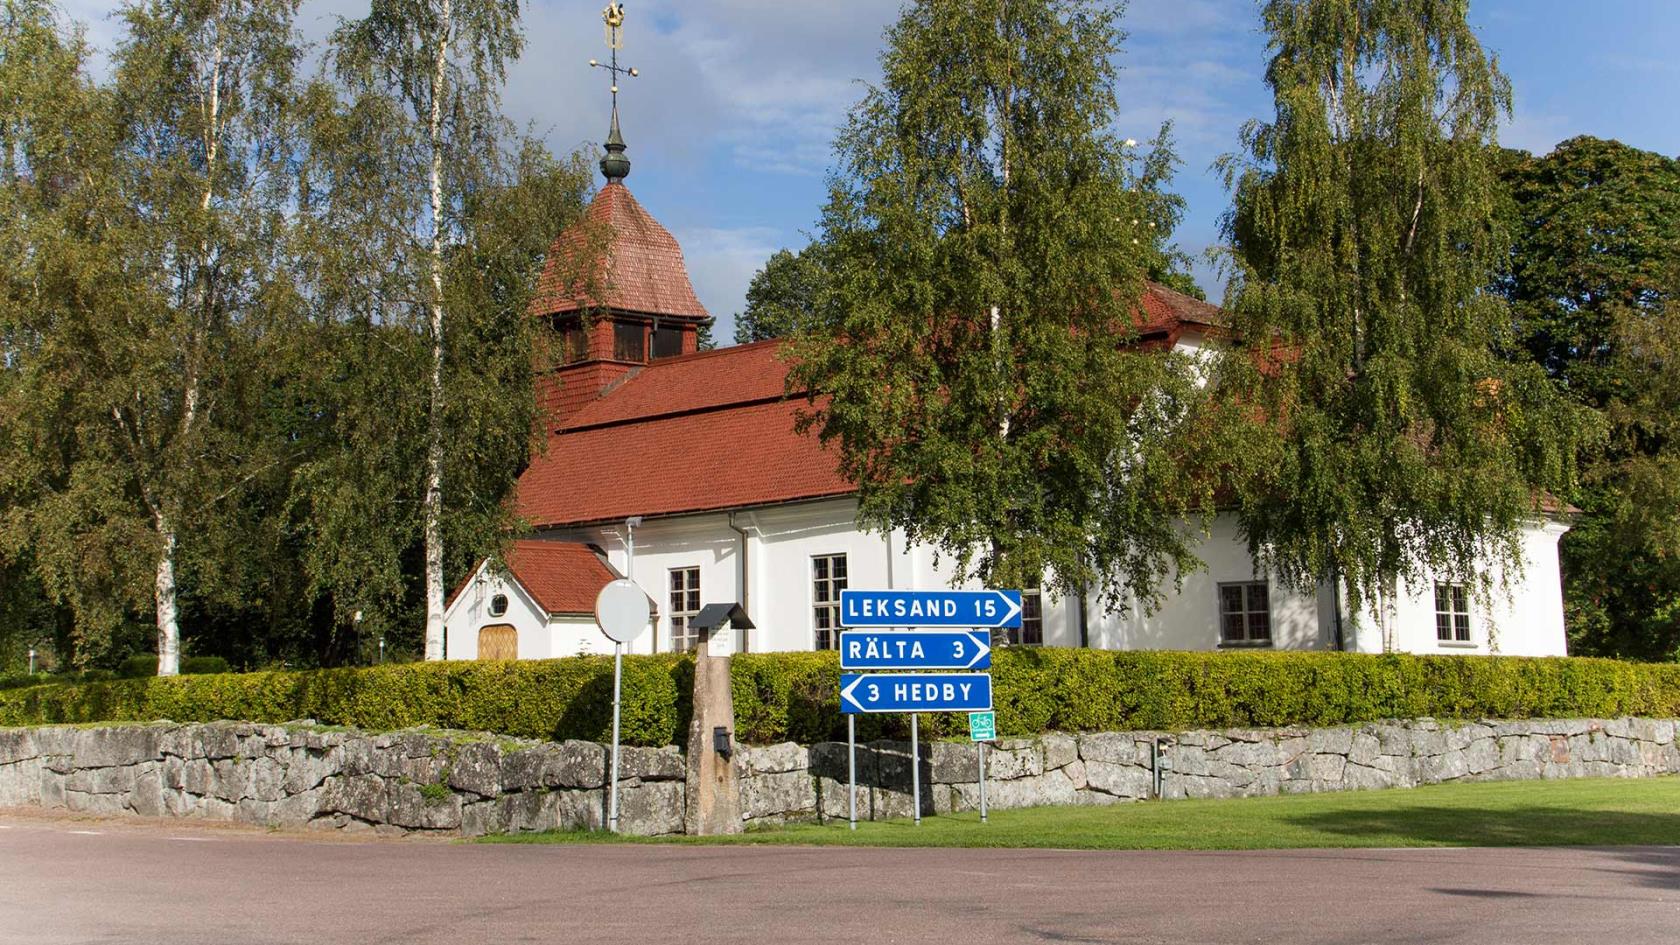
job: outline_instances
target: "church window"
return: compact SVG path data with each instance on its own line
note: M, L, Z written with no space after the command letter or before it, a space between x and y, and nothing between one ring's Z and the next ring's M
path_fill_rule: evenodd
M1022 603L1021 626L1007 631L1010 644L1017 645L1043 645L1043 627L1042 594L1040 588L1031 588L1022 591Z
M1268 584L1264 582L1242 582L1238 583L1223 583L1218 586L1220 609L1221 644L1226 646L1269 645L1271 641L1271 628Z
M656 359L679 356L683 353L683 329L677 325L655 324L652 335L652 358Z
M693 651L697 643L697 632L690 627L690 621L701 608L700 581L700 569L696 567L670 569L669 574L670 626L673 651L679 652Z
M1435 588L1435 616L1438 641L1444 643L1471 643L1471 621L1467 591L1463 584L1436 583Z
M561 339L561 359L563 364L570 364L585 360L588 355L588 337L584 326L575 322L566 325L560 329Z
M816 649L838 649L840 633L840 592L847 587L847 558L845 554L813 556L813 615Z
M614 360L643 363L646 359L645 342L645 331L643 326L635 323L614 322Z

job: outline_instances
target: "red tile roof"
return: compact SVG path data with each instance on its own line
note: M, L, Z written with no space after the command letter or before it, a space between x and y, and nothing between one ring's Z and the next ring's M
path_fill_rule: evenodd
M805 400L785 393L787 365L780 359L783 343L772 341L653 361L561 421L548 440L546 453L535 458L520 480L517 492L518 512L536 527L615 521L634 515L661 515L718 510L851 494L856 487L839 474L836 455L822 447L814 434L797 434L794 421ZM1165 332L1174 337L1187 325L1219 327L1225 322L1219 308L1151 283L1142 304L1149 332Z
M515 541L507 554L505 562L511 574L548 614L593 614L596 596L602 587L618 577L588 546L579 543L538 540Z
M585 214L585 223L567 229L553 242L530 307L532 315L549 315L602 306L624 311L703 319L711 317L695 295L678 241L641 206L622 183L610 182L598 192ZM582 287L591 276L603 282L597 299ZM585 257L593 252L598 253L592 275Z
M780 360L783 342L772 340L654 361L598 399L593 400L563 421L565 430L782 398L785 390L786 365Z
M1229 316L1219 307L1151 281L1146 286L1141 302L1139 333L1145 336L1164 333L1176 339L1185 327L1228 329L1230 325Z
M550 437L546 454L536 458L518 482L518 512L535 526L557 525L618 520L633 515L660 515L716 510L850 494L856 488L839 473L835 456L821 446L815 435L799 435L795 429L796 416L804 401L780 398L725 405L584 427L567 427ZM728 370L731 358L711 359L720 374ZM657 384L660 364L641 375Z

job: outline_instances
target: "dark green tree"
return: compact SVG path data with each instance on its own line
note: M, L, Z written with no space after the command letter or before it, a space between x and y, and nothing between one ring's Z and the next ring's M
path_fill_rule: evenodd
M747 291L745 309L735 317L734 342L741 344L791 336L800 328L814 323L823 277L823 270L815 249L808 247L796 253L783 248L772 255L751 281Z
M1639 380L1616 375L1614 341L1620 317L1659 314L1673 288L1664 283L1680 253L1680 160L1583 135L1563 142L1544 158L1515 153L1507 162L1503 177L1509 189L1513 244L1500 292L1508 300L1520 341L1574 399L1586 405L1600 408Z
M1265 79L1275 99L1275 117L1244 127L1244 155L1224 159L1235 203L1224 222L1236 277L1228 297L1243 345L1222 361L1218 382L1238 409L1259 418L1242 487L1241 523L1254 554L1287 581L1305 588L1331 578L1345 583L1352 608L1376 616L1386 648L1396 582L1431 574L1467 583L1484 597L1521 565L1520 529L1539 515L1542 495L1571 493L1578 413L1558 397L1540 368L1501 356L1513 344L1505 302L1488 291L1506 250L1496 213L1500 190L1491 143L1510 96L1508 84L1468 26L1462 0L1269 0L1261 13L1271 54Z
M1571 646L1584 653L1654 659L1680 659L1680 266L1672 268L1662 310L1621 314L1609 339L1613 349L1609 370L1634 381L1607 404L1604 413L1610 434L1606 448L1585 466L1581 516L1563 542L1567 608Z
M958 576L1004 586L1048 583L1064 591L1101 583L1112 606L1154 598L1163 578L1198 566L1182 516L1211 500L1211 484L1192 473L1210 443L1201 425L1185 420L1201 395L1187 363L1177 356L1128 350L1149 257L1133 222L1149 215L1132 184L1126 146L1110 133L1117 112L1112 61L1121 40L1115 6L1081 0L940 0L909 6L887 34L882 81L855 106L837 144L840 162L822 218L818 251L827 274L815 326L795 337L791 384L813 394L811 422L859 489L860 521L873 529L897 528L950 556Z
M1610 437L1583 452L1579 516L1561 544L1571 648L1576 652L1670 659L1680 648L1680 503L1675 487L1680 440L1673 423L1680 405L1676 398L1675 305L1680 289L1680 160L1584 135L1564 142L1543 158L1513 151L1505 157L1513 247L1498 291L1509 300L1522 346L1551 375L1564 395L1600 413Z

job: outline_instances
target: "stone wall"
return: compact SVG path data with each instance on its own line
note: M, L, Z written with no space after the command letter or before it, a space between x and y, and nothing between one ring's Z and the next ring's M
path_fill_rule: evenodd
M402 732L375 735L299 724L281 726L232 723L181 725L162 723L92 728L55 727L0 730L0 806L35 805L87 813L185 817L272 826L377 831L381 833L440 832L459 834L601 828L606 821L608 749L592 742L540 742L458 733ZM682 832L685 770L681 753L670 749L624 748L620 768L620 826L624 832L651 835Z
M1650 719L1490 721L1458 725L1423 719L1338 728L1106 733L1001 740L987 752L988 803L992 808L1111 803L1156 797L1154 758L1160 758L1160 796L1167 798L1249 796L1416 786L1443 782L1646 776L1680 773L1675 721ZM748 824L847 818L847 745L824 742L808 749L789 743L743 750L742 807ZM880 819L910 815L909 743L882 741L857 746L858 819ZM978 809L977 749L969 743L922 743L922 811L936 813Z
M606 820L608 749L591 742L550 743L453 732L411 731L374 735L301 724L159 724L0 730L0 807L32 805L89 813L200 818L282 827L464 834L601 828ZM1426 719L1338 728L1106 733L1000 740L987 754L988 800L992 808L1111 803L1155 797L1156 757L1165 798L1243 796L1412 786L1450 781L1643 776L1680 773L1680 749L1673 720L1547 720L1445 724ZM742 815L748 825L847 818L847 747L844 743L786 744L738 749ZM670 748L624 748L620 785L621 830L638 835L682 832L686 797L683 755ZM910 816L910 744L880 740L857 746L859 819ZM977 809L979 784L975 745L937 741L921 745L922 810L931 814Z

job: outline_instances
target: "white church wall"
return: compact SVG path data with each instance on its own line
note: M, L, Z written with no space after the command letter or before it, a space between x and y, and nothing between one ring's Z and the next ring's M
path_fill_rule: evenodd
M518 657L523 658L546 658L560 654L555 652L546 615L522 586L491 569L487 563L482 565L445 613L445 651L447 659L476 659L478 654L478 632L484 625L511 624L518 634ZM506 613L498 617L489 614L490 603L496 595L505 595L509 604Z
M744 641L749 652L800 651L815 648L812 560L817 555L845 554L848 586L856 589L948 587L953 567L926 546L907 549L901 532L888 537L856 529L854 501L839 499L776 506L736 513L735 524L746 531L750 573L747 611L758 627ZM1334 643L1333 596L1328 585L1304 593L1257 574L1233 516L1220 515L1196 548L1206 567L1185 576L1180 589L1164 584L1162 602L1152 614L1132 600L1126 613L1107 613L1099 592L1091 591L1086 606L1089 645L1096 648L1211 650L1221 648L1219 584L1266 580L1270 605L1272 649L1330 649ZM1523 537L1530 563L1509 599L1476 604L1472 647L1442 647L1435 638L1432 582L1417 590L1406 589L1398 611L1396 649L1414 652L1489 652L1489 627L1502 654L1551 655L1565 652L1556 544L1564 525L1535 526ZM740 535L730 527L726 512L650 520L636 530L635 578L658 605L654 633L642 638L634 652L672 651L669 584L671 569L699 567L702 604L739 600ZM1052 646L1080 645L1077 602L1047 593L1043 602L1044 644ZM622 570L626 563L622 525L575 534L604 548L612 565ZM1349 649L1381 652L1381 638L1366 620L1344 619L1344 638ZM557 656L576 652L585 626L557 636L551 650ZM584 644L584 652L611 652L603 637L598 648ZM726 635L718 649L734 651L734 635Z
M1402 586L1396 626L1395 649L1418 653L1493 653L1528 656L1562 656L1567 652L1557 545L1568 526L1547 521L1526 527L1520 539L1524 558L1520 572L1511 576L1509 588L1500 588L1502 575L1496 568L1492 573L1494 587L1491 599L1470 600L1470 642L1440 641L1436 628L1435 578L1431 577Z
M1109 649L1214 650L1221 646L1219 586L1225 583L1266 582L1271 616L1271 645L1272 649L1323 649L1330 643L1326 631L1328 612L1317 592L1305 593L1285 586L1275 579L1257 572L1232 516L1220 515L1212 522L1207 536L1194 547L1205 567L1184 575L1179 590L1169 578L1160 587L1161 601L1152 613L1135 597L1127 600L1125 613L1108 613L1099 594L1092 592L1088 619L1090 646Z

